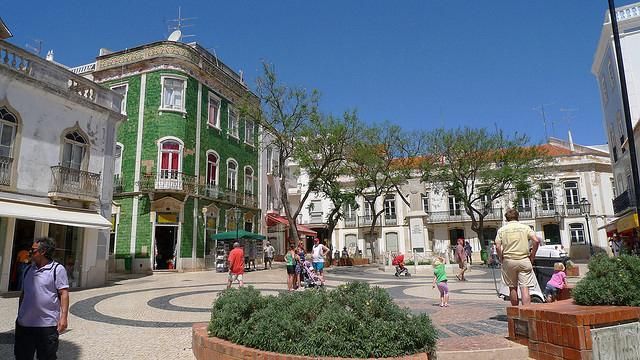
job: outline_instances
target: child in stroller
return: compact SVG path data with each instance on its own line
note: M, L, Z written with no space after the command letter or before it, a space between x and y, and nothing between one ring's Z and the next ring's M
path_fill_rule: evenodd
M318 286L322 286L322 282L319 276L314 272L312 264L310 261L304 261L302 264L302 268L301 272L302 276L302 285L306 288L314 287Z
M393 258L392 263L395 267L396 271L394 275L397 277L402 276L411 276L404 264L404 256L401 252Z

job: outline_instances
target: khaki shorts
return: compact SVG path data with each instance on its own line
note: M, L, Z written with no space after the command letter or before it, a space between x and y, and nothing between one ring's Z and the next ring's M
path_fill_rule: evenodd
M502 266L502 279L506 286L511 288L520 287L534 287L536 280L533 271L532 265L529 259L530 258L520 259L521 260L504 259Z
M237 281L242 282L243 280L243 274L235 274L229 273L228 280L232 283L237 280Z

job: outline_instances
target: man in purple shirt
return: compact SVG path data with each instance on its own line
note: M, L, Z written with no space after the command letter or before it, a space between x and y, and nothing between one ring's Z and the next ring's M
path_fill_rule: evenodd
M56 246L52 238L39 238L34 241L30 250L32 264L25 272L22 292L20 296L18 314L16 322L14 354L17 360L27 359L32 360L35 352L38 359L57 359L58 337L67 327L67 317L69 304L68 283L65 267L51 259Z

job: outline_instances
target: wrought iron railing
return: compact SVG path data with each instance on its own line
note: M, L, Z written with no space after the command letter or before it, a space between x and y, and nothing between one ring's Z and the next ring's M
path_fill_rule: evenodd
M79 195L98 199L100 194L100 185L101 175L76 169L60 166L51 166L52 176L52 180L50 188L50 193Z
M393 226L397 225L397 216L394 214L395 215L387 216L385 214L384 218L384 222L385 226Z
M373 222L373 216L371 215L367 215L363 216L359 216L358 219L359 219L358 224L360 226L371 226Z
M582 215L581 214L580 204L568 204L566 206L565 204L566 210L566 214L570 216Z
M253 193L246 192L244 195L244 205L248 207L250 207L257 208L258 204L258 200L256 195L252 194Z
M0 185L5 185L7 186L11 184L12 162L13 159L9 157L1 156L0 157Z
M344 217L344 226L347 228L352 228L357 227L357 217L354 215L350 216L348 216Z
M324 220L324 216L322 211L318 211L320 212L310 212L310 223L315 224L319 224L323 222Z
M615 214L619 214L630 208L635 207L635 199L633 191L629 190L626 190L618 196L613 200L613 208Z
M471 217L462 209L454 209L456 210L438 211L431 211L427 213L427 217L428 221L432 223L445 222L458 222L471 221ZM484 220L502 220L502 208L492 208L487 210L487 214L484 216Z
M224 196L224 191L218 185L212 184L204 184L199 187L199 189L198 194L205 197L212 199L219 199Z
M196 180L195 176L176 171L166 170L162 170L157 174L143 174L139 183L139 187L141 191L155 191L178 192L182 192L191 194L195 194L196 190Z
M534 218L533 209L532 207L524 207L520 206L516 208L519 214L519 218L520 220L527 219L532 219Z
M116 194L122 193L124 190L124 186L122 176L121 174L116 174L114 175L113 186L113 193Z
M542 204L537 207L535 216L538 218L547 217L564 216L564 206L560 205Z

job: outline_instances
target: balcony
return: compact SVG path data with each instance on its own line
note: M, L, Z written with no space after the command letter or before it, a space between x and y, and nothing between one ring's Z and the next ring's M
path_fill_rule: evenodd
M532 219L534 218L533 214L533 210L532 207L522 207L520 206L516 208L519 214L519 219L521 220Z
M344 224L345 228L353 228L357 227L357 217L354 215L350 215L352 216L345 216L344 220Z
M394 214L390 215L385 215L384 218L384 225L387 226L394 226L398 224L397 218L398 217Z
M119 194L123 192L124 190L123 180L121 175L120 174L116 174L114 175L113 186L113 193L115 194Z
M139 183L140 191L147 192L166 192L192 194L195 194L196 186L196 180L195 176L175 171L163 170L157 174L143 174Z
M371 215L366 215L364 216L358 216L359 222L358 220L358 225L361 227L367 227L372 225L373 221L373 216Z
M432 223L455 222L462 222L471 221L471 217L464 211L461 209L456 210L438 211L431 211L427 213L427 217L428 221ZM488 213L484 216L484 221L490 220L501 221L502 219L502 208L494 208L488 209Z
M614 214L619 214L630 208L636 207L635 201L635 197L633 191L627 190L618 196L613 200L613 204Z
M13 159L9 157L1 156L0 157L0 185L8 186L11 184L12 162Z
M70 199L91 202L95 202L99 200L101 175L80 170L59 166L51 166L52 176L52 180L48 196L55 199Z
M324 222L324 215L322 211L317 211L313 212L310 212L310 223L313 224L320 224Z
M248 207L256 208L258 207L258 203L257 196L251 193L247 192L246 192L243 199L244 201L244 205Z
M219 199L224 196L224 192L218 185L212 184L204 184L206 185L201 185L198 194L210 199Z
M581 216L581 212L580 205L578 204L567 204L566 207L566 212L567 216Z
M544 205L545 204L538 206L536 209L536 218L552 217L556 216L556 214L560 216L564 216L565 215L564 208L562 205L554 205L550 204Z

